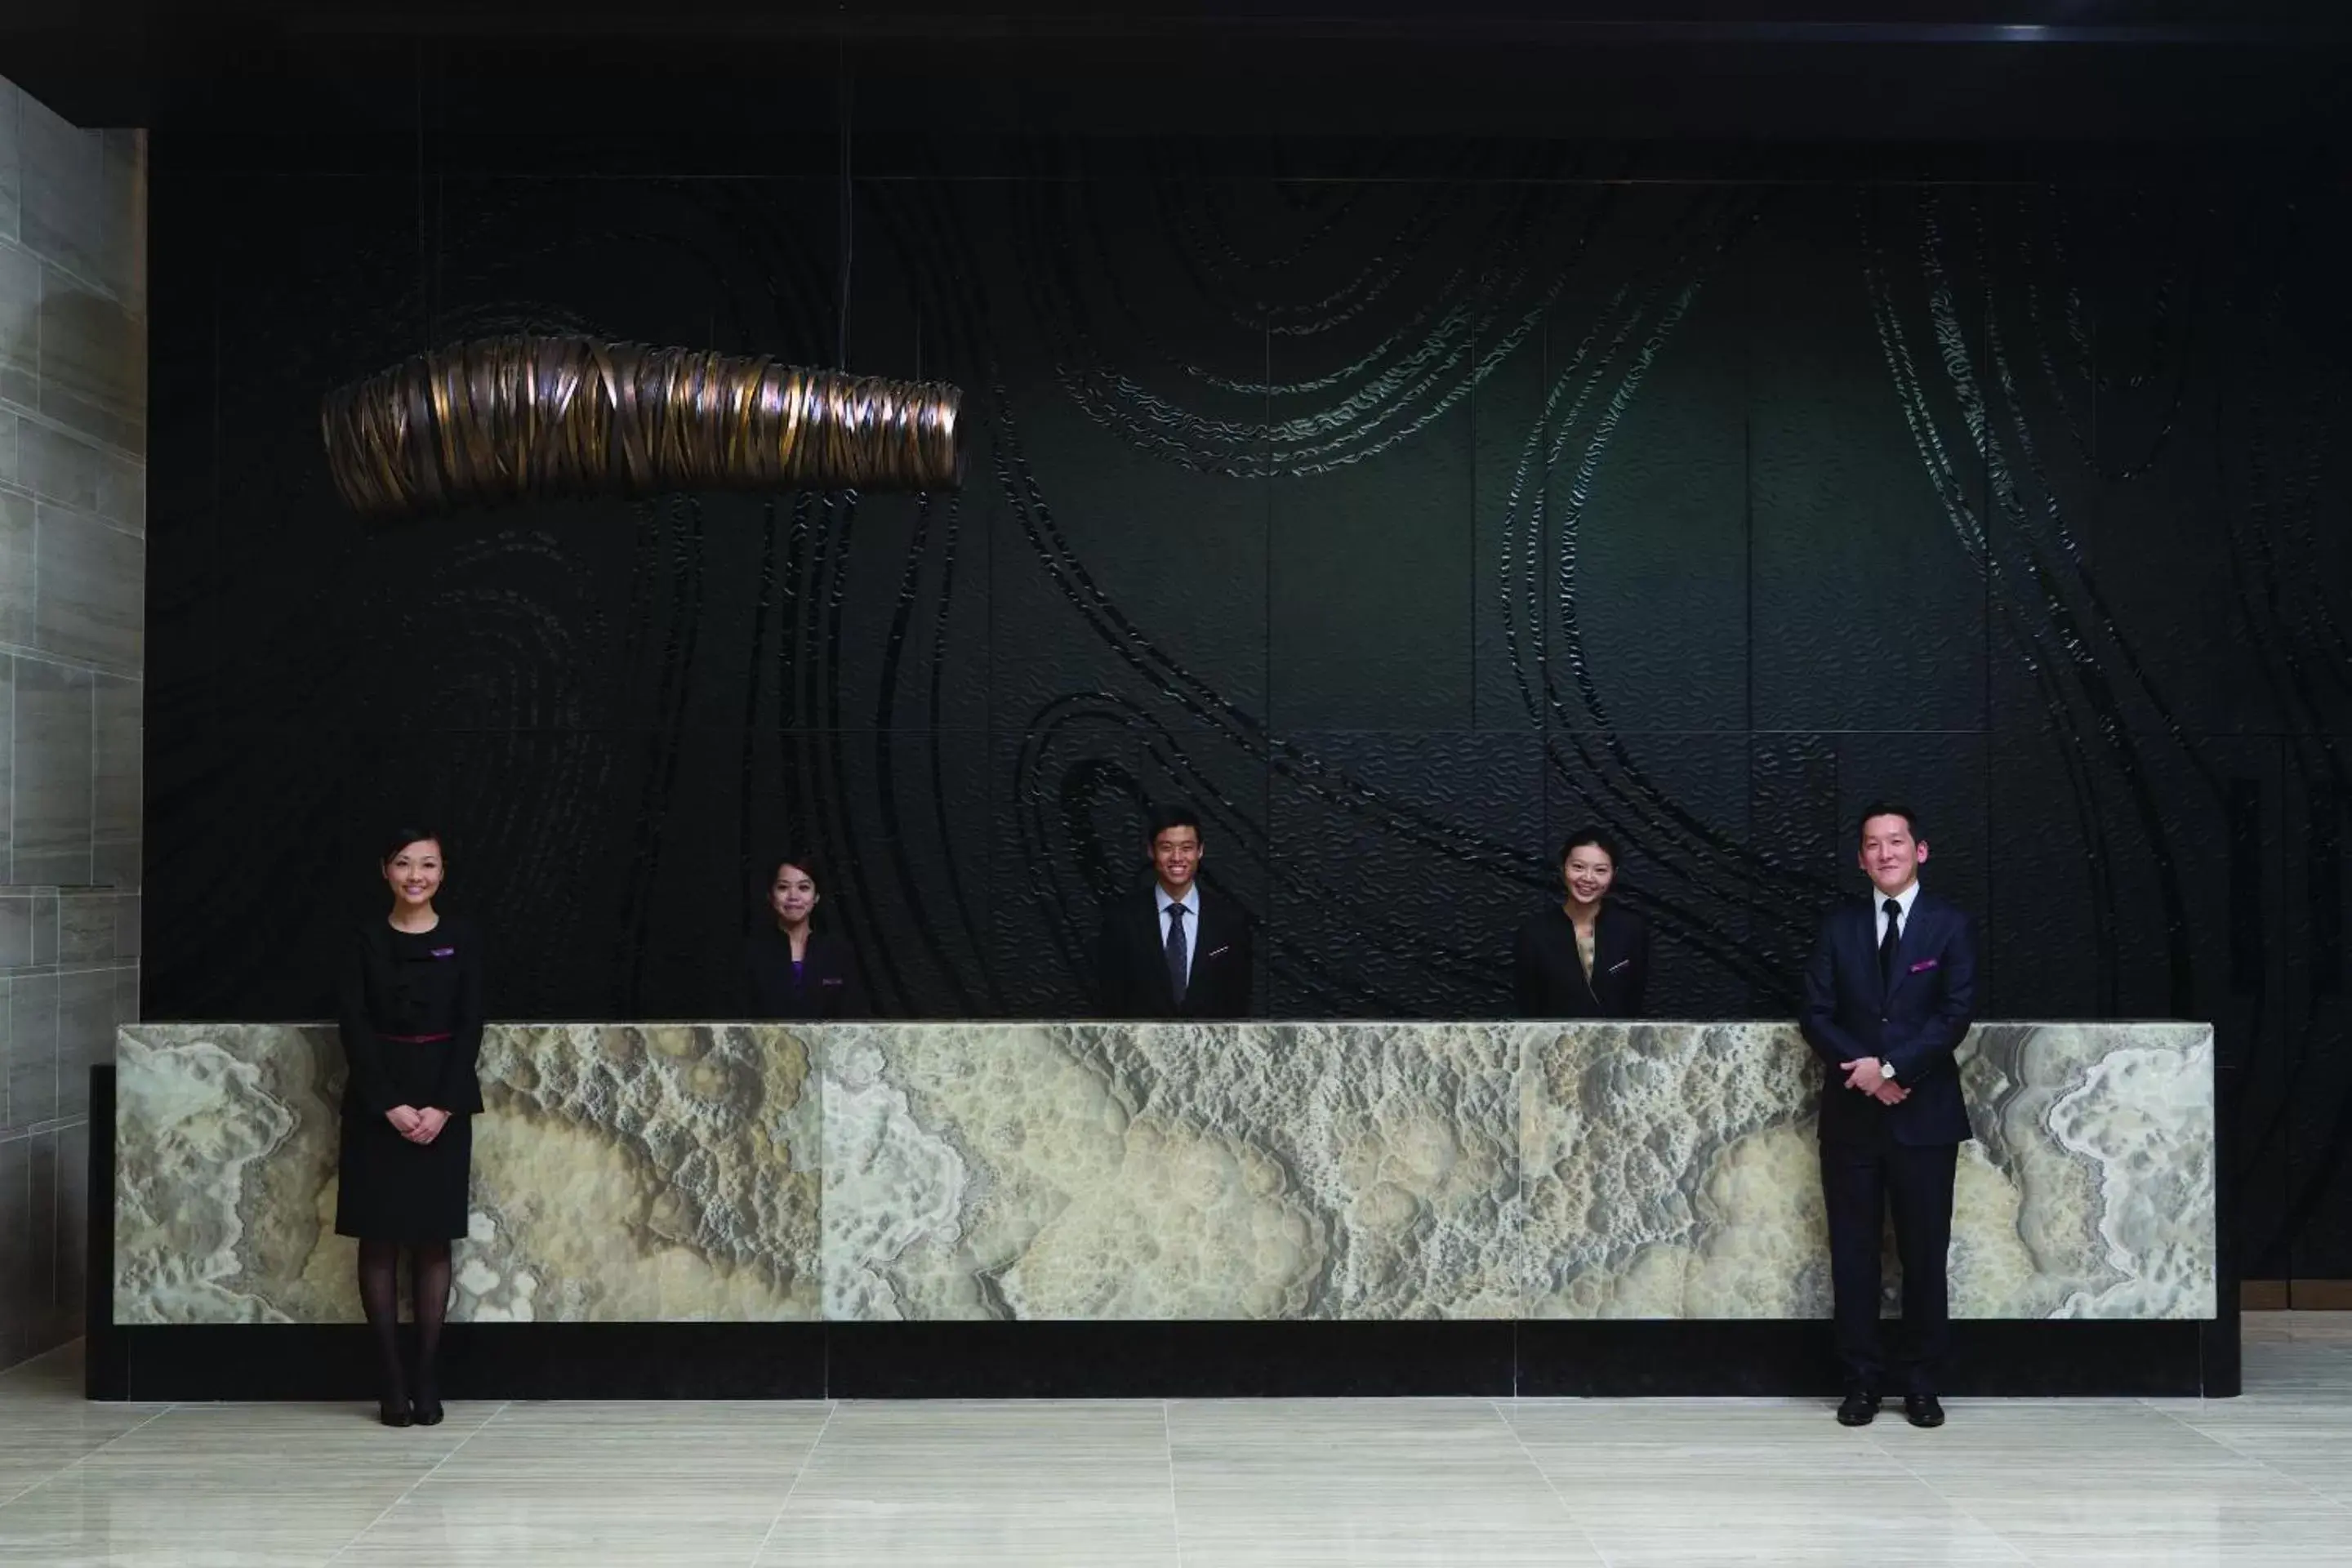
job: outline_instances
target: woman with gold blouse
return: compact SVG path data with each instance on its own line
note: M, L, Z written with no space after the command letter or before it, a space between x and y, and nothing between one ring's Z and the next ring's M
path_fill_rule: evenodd
M1568 837L1559 857L1564 896L1559 905L1529 919L1519 928L1515 945L1517 1011L1525 1018L1636 1018L1642 1016L1649 966L1650 936L1647 922L1611 896L1619 859L1613 841L1597 829L1583 829Z

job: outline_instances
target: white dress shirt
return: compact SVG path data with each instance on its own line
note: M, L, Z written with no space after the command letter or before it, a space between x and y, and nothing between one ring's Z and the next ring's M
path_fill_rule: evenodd
M1893 897L1898 906L1900 924L1897 929L1898 942L1903 932L1907 931L1912 910L1922 886L1916 876L1905 891ZM1888 896L1874 888L1874 934L1878 942L1884 943L1886 934L1888 916L1884 907Z
M1197 885L1189 887L1182 900L1172 899L1163 887L1155 883L1155 894L1163 954L1167 944L1171 919L1169 910L1180 901L1186 910L1185 953L1186 981L1188 987L1199 946L1199 903Z

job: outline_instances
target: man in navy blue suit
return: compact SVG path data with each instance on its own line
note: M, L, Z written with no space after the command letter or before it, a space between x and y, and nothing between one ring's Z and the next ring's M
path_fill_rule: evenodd
M1976 957L1971 922L1956 905L1921 889L1918 873L1930 856L1916 814L1900 804L1869 805L1859 821L1859 862L1875 891L1830 912L1805 972L1801 1032L1825 1066L1820 1112L1821 1162L1831 1247L1836 1342L1847 1389L1837 1419L1851 1427L1867 1425L1876 1414L1889 1374L1879 1334L1881 1234L1891 1205L1903 1278L1903 1321L1909 1346L1899 1371L1906 1416L1915 1426L1934 1427L1944 1422L1935 1380L1948 1344L1948 1260L1958 1147L1971 1136L1954 1055L1974 1016Z

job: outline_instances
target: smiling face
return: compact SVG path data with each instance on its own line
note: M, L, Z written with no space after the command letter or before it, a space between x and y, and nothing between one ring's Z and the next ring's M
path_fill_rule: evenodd
M814 878L803 868L786 863L778 868L770 889L771 908L780 923L795 926L806 922L820 899Z
M1884 897L1898 897L1916 878L1918 868L1928 860L1928 845L1914 838L1910 822L1903 815L1890 814L1871 816L1863 823L1858 864Z
M1580 905L1593 905L1605 897L1613 882L1614 863L1606 850L1596 845L1578 845L1569 852L1562 868L1564 885L1570 898Z
M1204 852L1197 828L1181 824L1160 831L1151 841L1150 854L1160 885L1173 897L1181 899L1192 884Z
M381 871L393 894L396 911L420 914L429 909L443 879L442 848L435 839L422 839L405 845L382 864Z

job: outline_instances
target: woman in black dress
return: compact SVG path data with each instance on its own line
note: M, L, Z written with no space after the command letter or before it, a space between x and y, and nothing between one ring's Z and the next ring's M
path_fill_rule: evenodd
M1642 1016L1649 966L1650 935L1645 921L1610 898L1618 862L1614 844L1595 829L1572 834L1562 846L1559 860L1565 896L1559 906L1531 918L1519 928L1515 947L1516 992L1519 1016L1530 1018L1637 1018Z
M746 943L743 977L749 1017L810 1021L864 1018L868 1013L854 954L842 938L813 930L811 921L820 899L814 858L797 851L784 858L775 868L766 892L766 909Z
M379 865L391 894L390 914L361 923L345 955L339 984L340 1033L350 1072L343 1096L336 1231L359 1239L357 1282L382 1368L380 1417L386 1426L436 1425L443 1419L436 1352L451 1286L451 1241L467 1233L472 1115L483 1109L475 1070L483 1030L481 942L471 923L435 910L445 868L437 834L404 828L389 836ZM399 1250L412 1249L412 1289L419 1350L412 1380L404 1369L398 1343L396 1276Z

